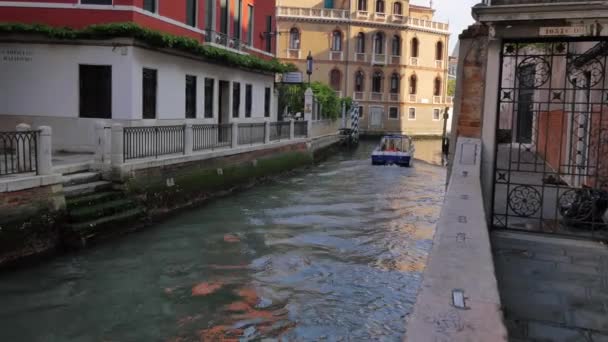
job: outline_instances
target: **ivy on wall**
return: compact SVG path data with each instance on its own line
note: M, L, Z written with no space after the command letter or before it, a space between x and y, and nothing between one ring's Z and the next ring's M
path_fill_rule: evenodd
M153 47L174 49L196 55L217 63L235 67L240 67L256 71L275 73L282 73L297 70L293 64L285 64L275 59L267 60L251 55L243 55L220 48L202 44L196 39L187 37L168 34L162 32L144 28L134 23L115 23L92 25L82 29L75 29L64 27L54 27L38 24L0 23L0 34L30 34L41 35L49 38L67 40L133 38L141 41Z

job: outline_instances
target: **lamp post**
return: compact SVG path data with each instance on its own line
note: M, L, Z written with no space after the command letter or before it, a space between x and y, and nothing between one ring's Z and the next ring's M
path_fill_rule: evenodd
M307 68L306 72L308 76L308 86L310 87L311 80L311 76L313 71L313 64L314 66L313 58L311 52L310 50L309 53L306 59L307 63L306 62Z

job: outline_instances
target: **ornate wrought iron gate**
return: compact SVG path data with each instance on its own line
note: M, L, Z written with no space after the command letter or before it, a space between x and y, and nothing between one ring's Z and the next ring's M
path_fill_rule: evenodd
M564 40L505 41L502 47L497 132L496 161L494 178L493 227L498 228L545 232L602 239L608 239L608 81L606 75L608 48L608 40Z

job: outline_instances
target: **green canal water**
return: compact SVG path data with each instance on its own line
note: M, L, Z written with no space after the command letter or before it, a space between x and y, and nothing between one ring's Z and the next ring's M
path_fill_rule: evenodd
M438 141L421 141L416 144L417 156L427 161L416 161L413 168L371 166L369 156L374 144L364 142L356 151L342 152L319 165L233 196L222 198L202 207L178 215L145 230L77 253L54 258L37 266L0 275L0 341L172 341L400 341L405 333L405 318L412 310L443 199L445 169L436 165L440 160Z

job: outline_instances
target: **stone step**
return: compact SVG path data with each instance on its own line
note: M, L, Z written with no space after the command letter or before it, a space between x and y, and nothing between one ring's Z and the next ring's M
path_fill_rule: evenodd
M112 187L112 183L105 181L98 181L84 184L75 185L64 187L64 193L67 198L90 194L95 192L100 191L110 190Z
M97 172L81 172L78 173L63 175L62 180L64 186L79 185L80 184L91 183L96 181L101 180L101 174Z
M91 163L89 162L80 162L82 163L77 163L65 165L58 165L53 167L53 172L66 175L64 174L71 174L81 172L85 172L89 171L91 167Z
M128 199L119 199L84 207L69 211L70 220L75 223L89 221L106 216L110 216L117 213L125 211L134 207L136 204L132 201Z
M68 224L67 226L72 232L80 234L83 238L87 239L101 232L95 229L105 226L109 226L111 224L115 225L119 223L123 223L136 220L144 214L143 208L138 207L123 211L122 211L113 215L99 218L91 221Z
M77 209L84 206L89 206L110 201L124 197L123 193L115 191L109 191L105 192L99 192L81 196L73 197L67 200L67 209L72 210Z

